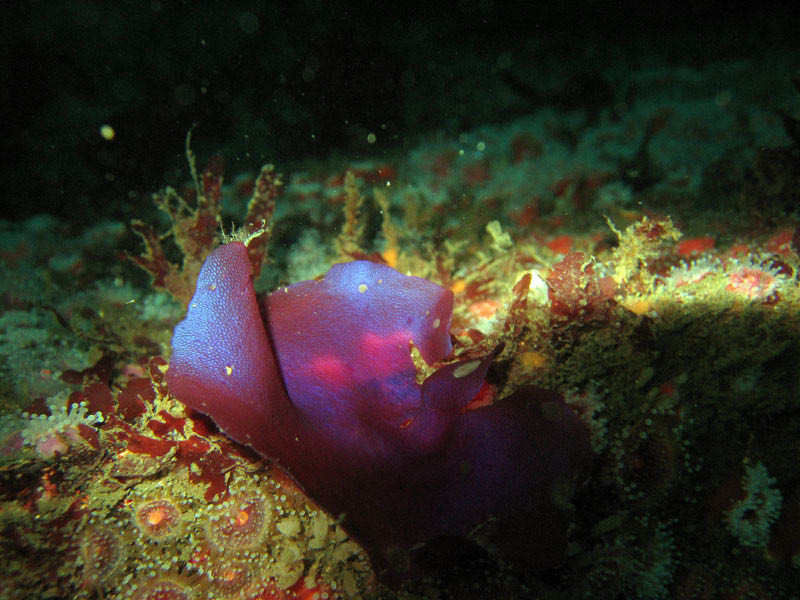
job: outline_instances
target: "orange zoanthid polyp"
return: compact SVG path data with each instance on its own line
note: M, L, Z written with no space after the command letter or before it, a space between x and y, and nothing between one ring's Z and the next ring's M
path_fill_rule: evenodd
M244 549L251 548L259 544L263 538L266 526L269 521L269 505L264 497L259 494L246 494L239 496L234 496L217 508L209 522L209 539L219 552L234 552Z
M163 539L171 536L179 530L181 517L179 508L171 501L165 498L146 501L135 508L135 519L141 533L145 537L156 539Z

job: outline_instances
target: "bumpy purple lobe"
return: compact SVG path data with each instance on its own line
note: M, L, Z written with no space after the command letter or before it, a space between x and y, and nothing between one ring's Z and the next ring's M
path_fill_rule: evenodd
M384 265L363 261L334 265L322 280L299 282L256 301L245 245L236 242L219 247L204 263L186 319L175 328L167 380L171 392L187 406L209 415L226 434L282 465L311 497L334 515L345 515L346 528L366 547L377 569L389 566L387 549L409 547L442 534L463 535L492 516L508 523L515 535L538 537L521 546L548 553L563 542L563 532L551 531L562 511L564 491L588 466L586 430L556 395L529 388L500 403L470 411L463 410L480 389L493 355L478 361L450 364L436 371L421 386L416 382L411 343L429 364L446 358L452 350L449 334L453 294L425 279L405 276Z

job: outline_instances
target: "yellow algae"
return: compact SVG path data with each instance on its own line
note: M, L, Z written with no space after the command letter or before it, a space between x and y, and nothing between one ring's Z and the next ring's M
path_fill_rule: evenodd
M546 356L540 352L531 350L521 353L520 357L520 361L525 368L529 369L536 369L544 367L548 361Z
M297 516L289 516L279 521L276 525L277 530L283 535L287 537L296 537L301 529L300 521Z

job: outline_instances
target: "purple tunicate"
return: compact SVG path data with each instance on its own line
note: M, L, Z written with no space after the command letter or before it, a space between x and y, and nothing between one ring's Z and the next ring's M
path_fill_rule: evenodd
M483 385L493 353L479 360L450 363L432 373L421 385L417 381L411 345L430 366L449 357L452 351L449 333L454 294L428 280L403 275L388 266L362 261L334 265L322 279L300 282L256 299L245 245L235 242L219 247L206 259L185 319L175 328L167 380L171 393L190 408L209 415L225 434L281 465L313 499L336 517L343 515L345 527L367 550L377 571L390 581L414 573L392 573L390 555L441 535L465 536L476 526L491 518L508 526L514 547L536 564L551 562L564 545L564 499L589 466L587 430L556 394L528 387L495 404L467 411L466 407Z

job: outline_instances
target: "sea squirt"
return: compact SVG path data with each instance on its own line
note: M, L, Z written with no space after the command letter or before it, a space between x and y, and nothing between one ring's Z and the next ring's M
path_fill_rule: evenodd
M343 515L345 528L365 547L376 569L387 581L413 575L415 568L389 559L437 536L464 536L490 518L519 546L514 555L544 566L564 548L564 509L573 485L588 470L589 454L586 429L556 394L528 387L492 405L465 410L482 386L493 355L475 361L450 363L432 373L421 385L416 380L411 343L429 365L448 358L452 351L449 333L454 294L428 280L404 275L387 266L363 260L333 265L322 279L300 282L258 298L254 291L246 246L234 241L218 248L204 262L186 318L175 328L167 380L171 393L190 408L209 415L225 434L281 465L313 499L336 517Z

